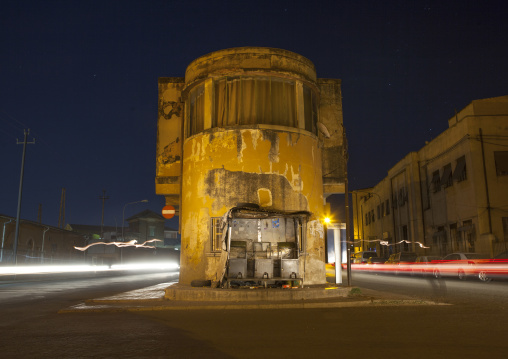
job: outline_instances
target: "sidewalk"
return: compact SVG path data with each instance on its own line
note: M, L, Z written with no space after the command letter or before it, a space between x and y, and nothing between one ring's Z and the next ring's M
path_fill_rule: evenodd
M59 311L59 313L88 312L158 311L163 310L227 310L250 309L297 309L320 308L332 308L366 306L400 306L441 305L443 304L408 297L354 287L338 286L332 284L296 289L229 289L195 288L178 284L162 283L157 285L141 289L123 293L114 296L88 300L80 304Z

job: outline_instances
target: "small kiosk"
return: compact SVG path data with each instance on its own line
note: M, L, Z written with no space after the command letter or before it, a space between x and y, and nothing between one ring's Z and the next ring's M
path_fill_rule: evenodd
M265 287L272 286L298 286L303 287L305 267L304 263L299 260L304 257L306 225L310 212L286 212L271 210L266 210L255 207L238 206L230 209L222 219L223 232L223 251L221 255L224 270L221 277L221 284L227 288L231 287L261 285Z

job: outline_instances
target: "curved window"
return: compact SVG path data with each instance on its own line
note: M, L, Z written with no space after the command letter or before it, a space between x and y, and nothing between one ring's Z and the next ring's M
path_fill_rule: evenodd
M308 86L304 85L303 87L304 107L305 129L310 132L316 134L316 125L318 118L318 108L317 97L314 91Z
M266 77L252 78L231 77L222 79L215 82L215 106L213 120L213 127L223 127L237 125L264 124L272 124L293 127L297 127L295 82L283 79Z
M274 77L258 77L226 77L213 81L213 102L205 106L205 91L210 91L202 84L189 91L188 102L188 135L193 135L200 132L209 127L227 127L241 125L265 124L301 128L316 134L317 111L318 107L317 96L314 90L307 86L303 85L303 97L297 97L297 91L296 81ZM304 109L301 113L302 118L298 119L297 110L297 98L303 98L304 103L299 105ZM205 117L212 120L205 127Z
M189 96L189 125L190 135L194 134L204 131L204 85L200 85L190 91Z

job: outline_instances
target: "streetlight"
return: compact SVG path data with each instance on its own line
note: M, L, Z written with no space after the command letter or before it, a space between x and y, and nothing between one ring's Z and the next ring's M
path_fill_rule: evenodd
M147 199L143 199L145 200L136 201L125 204L123 208L122 225L122 242L124 242L124 231L125 213L125 209L128 205L138 203L145 203L149 201ZM120 248L121 259L121 263L123 263L122 248Z

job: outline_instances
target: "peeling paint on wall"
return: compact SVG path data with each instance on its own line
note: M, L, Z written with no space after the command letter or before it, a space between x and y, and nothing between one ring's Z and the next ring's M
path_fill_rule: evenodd
M207 196L214 199L211 210L215 211L223 207L230 208L235 206L239 203L258 203L259 199L258 189L266 189L270 188L271 206L281 210L308 210L308 202L306 197L302 194L294 191L287 178L278 174L264 174L230 171L223 169L215 169L208 172L205 179L205 192ZM216 185L217 181L220 185Z
M287 136L286 141L287 139L287 145L292 147L293 146L297 144L299 139L300 139L300 134L298 133L294 133Z
M295 173L293 169L293 166L291 166L291 173L292 177L291 184L294 190L297 191L302 192L303 190L303 182L301 179L300 175L301 169L301 165L299 165L298 170L299 171Z
M270 162L278 163L279 161L279 137L276 132L268 130L261 130L263 140L268 141L270 142L270 146L269 157Z
M308 221L307 227L308 225L309 233L313 236L317 236L320 238L324 238L324 228L322 223L318 220L313 220L309 222Z
M243 142L243 137L241 132L239 131L237 131L237 157L239 162L242 162L243 158L243 152L247 147L247 146L244 140Z
M256 150L257 148L257 144L259 139L260 133L258 130L249 130L248 132L250 133L253 149Z
M184 78L160 78L158 82L158 113L157 134L156 157L156 178L155 185L157 194L162 194L166 196L166 200L171 197L178 198L180 186L179 184L181 173L182 139L181 132L183 117L183 104L181 96L181 92L184 86Z

